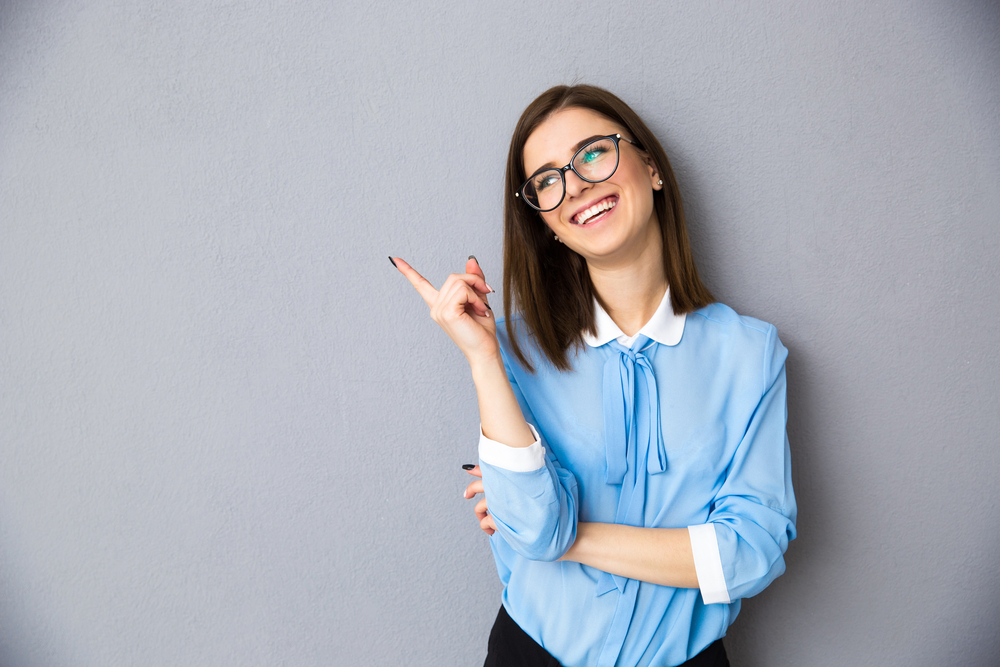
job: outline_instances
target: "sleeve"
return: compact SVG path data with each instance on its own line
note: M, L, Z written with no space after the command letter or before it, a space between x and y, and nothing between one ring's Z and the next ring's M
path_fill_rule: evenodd
M518 554L530 560L554 561L562 557L576 539L578 492L575 476L560 465L534 427L535 420L505 359L505 369L524 416L537 440L527 448L513 448L482 437L480 443L480 463L484 488L489 510L497 527L497 533Z
M775 327L769 326L763 358L763 378L761 396L736 450L726 479L713 501L707 525L689 527L700 586L705 604L724 603L758 594L785 570L784 555L789 543L796 536L795 523L797 509L792 486L789 447L786 431L787 412L785 362L787 351L778 339Z
M516 472L532 472L545 466L545 449L541 445L541 438L533 425L529 421L528 426L534 438L534 442L529 447L512 447L487 438L480 428L479 455L480 460L493 466Z

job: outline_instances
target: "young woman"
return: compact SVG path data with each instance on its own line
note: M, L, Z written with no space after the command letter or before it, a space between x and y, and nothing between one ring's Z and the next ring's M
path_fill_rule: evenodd
M495 321L487 298L492 291L474 257L438 291L402 260L390 258L428 303L432 316L467 357L477 392L481 419L480 462L465 497L484 494L475 509L490 542L504 588L501 610L491 635L486 665L626 666L729 665L720 641L740 610L740 599L760 592L784 570L783 554L794 535L795 507L786 434L785 351L773 326L718 305L699 279L689 246L680 195L666 153L640 118L618 97L593 86L560 86L545 92L524 111L512 138L506 173L504 264L505 324Z

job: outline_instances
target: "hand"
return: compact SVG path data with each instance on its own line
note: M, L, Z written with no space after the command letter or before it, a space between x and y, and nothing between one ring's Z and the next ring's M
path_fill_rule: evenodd
M492 291L487 284L476 259L471 256L466 265L466 274L451 274L438 291L431 284L401 258L389 258L411 283L425 301L430 309L432 318L454 341L470 363L495 359L499 356L499 346L496 336L496 324L486 297Z
M468 485L464 493L465 499L474 498L476 494L483 493L483 498L479 500L475 506L474 510L479 522L481 529L489 535L493 535L496 530L496 526L491 515L489 513L483 483L481 480L482 474L479 465L468 471L469 474L479 478Z

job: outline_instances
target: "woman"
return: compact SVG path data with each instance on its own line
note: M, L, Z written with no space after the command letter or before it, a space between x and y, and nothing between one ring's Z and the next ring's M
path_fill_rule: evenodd
M740 315L715 301L699 279L689 247L681 201L669 162L657 139L626 104L607 91L589 86L560 86L545 92L522 113L508 155L504 253L505 325L500 328L487 301L491 290L474 256L437 291L404 261L390 258L429 304L432 316L467 357L478 395L481 423L479 480L470 484L465 496L485 493L476 510L491 545L504 588L503 603L491 636L486 665L729 665L720 641L740 609L740 599L758 593L784 570L783 554L794 535L795 508L785 427L785 351L772 325Z

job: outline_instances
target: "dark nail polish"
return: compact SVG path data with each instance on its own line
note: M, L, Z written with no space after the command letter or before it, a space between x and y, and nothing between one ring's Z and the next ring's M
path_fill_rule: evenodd
M479 263L477 258L473 255L471 255L467 258L470 259L475 260L477 264Z
M389 259L393 266L398 269L398 267L396 263L392 257L390 256L389 255Z
M475 468L475 464L463 464L462 467L463 470L472 470Z
M490 304L485 304L488 309L492 312L492 308L488 305Z

